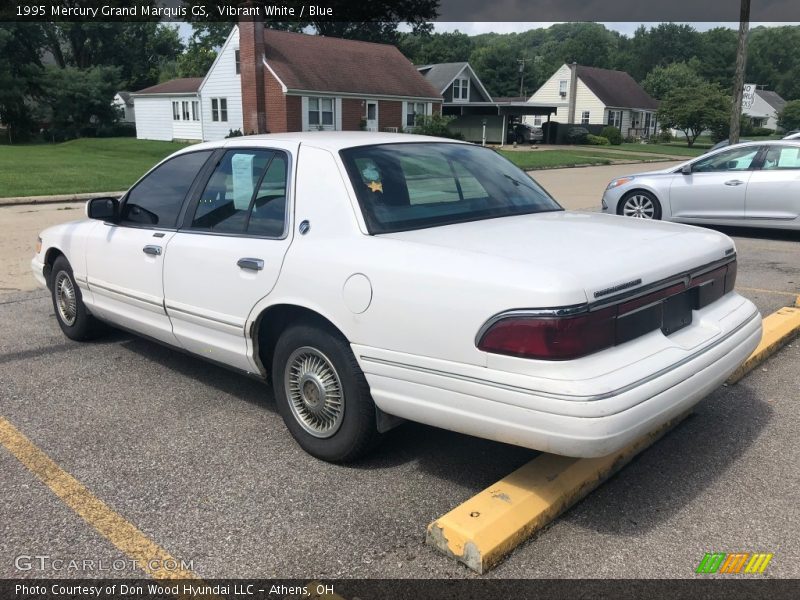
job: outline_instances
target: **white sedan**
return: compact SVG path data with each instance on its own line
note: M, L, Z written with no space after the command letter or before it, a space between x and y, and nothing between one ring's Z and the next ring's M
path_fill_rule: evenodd
M723 147L681 164L664 170L628 175L614 179L608 184L601 201L603 212L643 219L666 220L694 224L708 224L791 229L800 229L800 140L749 142Z
M732 239L715 232L670 223L647 223L599 214L566 212L528 176L492 150L469 144L404 134L317 132L245 137L191 146L160 162L120 199L95 199L86 204L89 219L45 229L32 265L36 278L51 290L57 321L67 337L81 341L97 334L103 321L272 382L277 405L291 433L305 450L328 461L352 461L374 445L381 433L406 419L477 436L569 456L599 456L611 453L685 411L718 386L755 349L762 331L756 306L735 292L736 256Z

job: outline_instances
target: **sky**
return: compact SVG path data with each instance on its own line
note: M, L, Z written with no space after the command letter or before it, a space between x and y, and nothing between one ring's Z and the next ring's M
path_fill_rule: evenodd
M548 22L434 22L434 28L435 32L451 32L457 30L470 35L474 35L491 32L502 33L523 32L531 29L546 28L556 23ZM630 37L641 24L649 28L659 24L656 22L603 22L606 28L617 31ZM688 22L687 24L699 31L705 31L712 28L721 26L733 29L738 29L738 22ZM192 32L192 26L188 23L178 23L180 34L184 41L188 40ZM764 23L752 22L751 28L762 26L799 25L797 23ZM407 30L411 28L401 26L400 30Z

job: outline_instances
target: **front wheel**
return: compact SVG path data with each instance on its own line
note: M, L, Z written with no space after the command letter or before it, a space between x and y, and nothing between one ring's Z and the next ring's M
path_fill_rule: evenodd
M51 292L54 311L59 325L65 335L72 340L82 341L95 338L101 330L102 326L88 311L82 299L81 291L75 281L71 266L65 257L61 256L55 260L51 272Z
M620 215L643 219L661 220L662 210L659 200L651 193L643 190L636 190L624 196L619 205L618 214Z
M380 437L376 427L376 413L367 382L346 340L324 327L310 324L298 324L289 327L280 337L275 348L272 369L272 378L277 406L289 431L304 450L315 457L332 462L347 462L355 460L368 452Z

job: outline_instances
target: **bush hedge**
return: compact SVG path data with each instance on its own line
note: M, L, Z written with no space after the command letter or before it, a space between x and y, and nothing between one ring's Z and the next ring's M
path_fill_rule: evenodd
M611 145L621 145L623 142L623 137L619 129L610 125L605 127L602 131L600 135L608 140Z

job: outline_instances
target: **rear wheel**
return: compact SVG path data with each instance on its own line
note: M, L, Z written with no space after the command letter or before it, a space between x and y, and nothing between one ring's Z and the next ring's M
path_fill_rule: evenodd
M653 219L657 220L661 219L662 212L660 203L656 197L649 192L642 190L634 190L623 197L619 205L618 214L631 217L645 219Z
M73 340L80 341L91 339L101 331L101 325L88 311L83 302L81 292L76 282L70 265L65 257L61 256L55 260L51 272L51 293L55 315L60 327L66 336Z
M376 427L376 413L367 382L346 340L337 333L316 324L296 324L282 333L276 344L272 367L272 377L277 406L290 432L302 448L313 456L330 462L347 462L355 460L369 451L380 437Z

